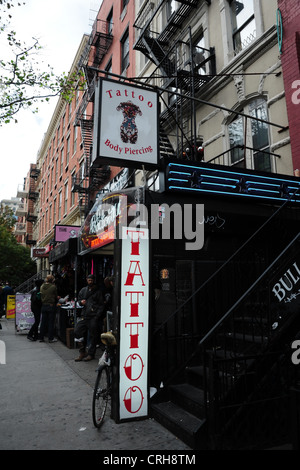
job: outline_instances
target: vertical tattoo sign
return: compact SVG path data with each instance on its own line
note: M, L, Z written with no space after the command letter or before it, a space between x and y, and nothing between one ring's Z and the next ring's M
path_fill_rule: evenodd
M121 295L120 300L120 345L119 378L120 419L133 419L147 416L148 412L147 392L148 384L148 344L149 322L149 246L148 229L138 229L130 227L122 227Z

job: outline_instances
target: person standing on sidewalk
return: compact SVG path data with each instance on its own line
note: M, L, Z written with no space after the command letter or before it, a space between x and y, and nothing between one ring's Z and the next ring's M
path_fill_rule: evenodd
M54 337L54 330L56 311L56 306L58 298L56 285L54 283L54 279L55 279L53 275L48 275L40 290L41 292L42 307L41 312L42 316L41 320L40 333L40 342L43 342L46 331L48 330L48 338L49 342L57 341Z
M82 313L82 319L79 320L74 329L74 336L79 343L79 356L74 360L78 362L83 360L88 361L93 360L96 352L96 347L99 341L101 327L100 327L104 314L104 305L102 293L100 289L96 284L94 275L87 275L87 286L82 288L79 293L78 298L79 304L83 306ZM89 345L88 350L86 353L87 338L89 334Z
M36 279L35 282L35 287L31 295L31 310L34 315L34 323L31 328L27 336L28 339L32 341L36 341L38 338L38 329L40 322L42 305L40 288L43 283L43 279Z

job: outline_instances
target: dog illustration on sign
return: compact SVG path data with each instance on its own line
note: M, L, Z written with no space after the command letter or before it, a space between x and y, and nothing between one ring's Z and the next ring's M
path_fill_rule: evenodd
M121 102L116 109L123 112L124 119L121 125L120 130L120 135L123 142L125 143L129 142L133 144L137 143L138 133L138 129L136 124L135 119L137 115L143 115L139 107L130 101L126 102Z

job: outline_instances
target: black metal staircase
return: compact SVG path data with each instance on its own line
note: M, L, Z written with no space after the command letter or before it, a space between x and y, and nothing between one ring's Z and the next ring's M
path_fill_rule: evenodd
M298 211L285 204L277 210L254 235L153 333L161 339L156 344L162 345L159 354L162 363L161 376L163 387L153 396L151 406L152 416L194 449L265 449L269 447L291 441L289 434L289 389L297 383L297 370L292 363L290 344L300 330L299 307L296 296L300 291L300 239ZM198 329L185 315L186 330L178 328L183 309L187 312L189 303L193 300L197 302L198 309L206 319L199 319ZM217 289L228 290L227 301L220 301ZM281 296L286 285L284 302L275 296L275 284ZM289 224L290 215L295 223ZM294 291L299 280L299 290ZM280 289L278 282L285 282Z

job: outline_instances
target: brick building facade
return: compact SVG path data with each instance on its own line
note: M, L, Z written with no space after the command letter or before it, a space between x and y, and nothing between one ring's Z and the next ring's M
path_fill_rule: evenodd
M298 174L300 167L300 138L299 134L300 122L300 56L300 5L298 0L278 0L278 14L277 21L279 33L279 45L281 49L281 58L287 107L292 154L294 171Z

